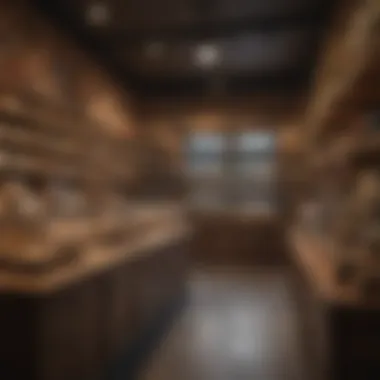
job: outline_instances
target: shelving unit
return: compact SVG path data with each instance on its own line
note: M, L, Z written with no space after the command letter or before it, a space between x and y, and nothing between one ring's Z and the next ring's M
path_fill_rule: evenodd
M102 246L104 251L116 251L124 249L134 233L138 235L138 229L148 234L160 228L159 222L152 223L149 219L140 215L133 210L126 194L119 196L120 188L126 188L134 180L133 175L139 171L138 162L138 152L133 148L133 144L122 136L115 135L112 128L103 121L98 122L84 114L84 110L74 110L62 103L56 103L36 93L27 93L2 87L0 98L0 176L3 186L0 190L4 192L4 184L11 182L20 183L24 191L37 198L43 210L41 218L33 222L33 215L13 215L14 222L7 226L6 218L10 215L0 215L10 236L16 234L20 240L12 253L12 244L5 236L0 252L0 272L5 269L39 275L48 271L57 270L62 266L85 260L83 256L92 254L85 248L90 245ZM54 203L60 203L60 197L64 196L65 187L57 194L53 193L63 185L69 186L69 190L81 198L84 209L91 211L87 216L84 210L68 217L56 214ZM39 180L39 189L31 188L30 181ZM12 199L20 208L25 199ZM111 201L118 195L119 205L113 206ZM165 224L165 217L157 216L157 220ZM2 195L12 198L12 194ZM24 252L19 252L22 245ZM62 255L69 259L62 260Z
M304 356L308 365L308 378L318 380L334 379L357 380L364 378L378 377L380 370L379 366L380 356L377 348L380 337L380 301L375 298L367 298L362 296L356 287L348 285L343 285L336 280L335 272L336 266L330 255L331 246L329 241L320 237L295 228L288 234L291 257L291 266L298 309L300 336L303 347Z
M70 114L41 98L21 102L15 110L2 104L0 96L0 227L2 234L0 245L0 334L7 343L0 352L2 370L5 378L18 377L39 380L91 379L106 375L114 379L118 360L135 361L135 352L146 346L152 330L162 330L160 324L184 298L186 277L186 252L184 247L190 234L181 209L177 204L136 203L129 198L126 190L135 179L133 175L139 171L138 153L133 148L133 143L107 132L107 126L90 120L82 115ZM20 212L19 208L9 209L9 205L26 203L27 199L18 199L12 188L4 195L4 186L10 183L22 184L25 193L38 200L41 209L38 218L31 212ZM56 207L66 202L68 196L79 196L79 206L66 213ZM119 374L119 378L129 378L130 368Z
M380 56L380 48L378 24L380 19L380 6L377 0L366 1L355 0L347 3L347 8L340 12L345 17L337 17L336 23L337 27L333 32L330 43L322 60L319 74L316 78L317 84L306 116L308 146L316 147L335 131L344 129L349 126L350 118L356 114L367 111L370 106L377 103L373 96L380 95L378 85L380 77L378 67Z
M39 13L34 2L10 1L0 5L3 21L0 36L4 41L1 57L0 102L0 334L4 343L0 348L1 377L5 379L52 380L75 380L107 378L132 378L131 368L137 364L136 357L151 347L152 335L162 331L162 326L184 299L186 278L186 245L191 232L179 204L139 202L130 193L142 172L149 172L142 157L153 149L139 145L131 132L135 129L133 102L106 70L95 62L46 15Z
M38 99L26 105L20 101L9 97L7 110L0 100L0 117L4 120L0 127L0 175L23 176L38 176L47 187L56 180L63 181L76 181L75 190L81 192L84 200L92 186L97 186L97 198L102 205L100 215L95 217L80 215L63 220L59 216L47 215L41 227L44 231L44 236L40 238L33 249L45 252L45 254L36 254L40 261L33 262L36 273L52 269L45 261L66 246L73 248L74 244L78 245L77 255L85 255L82 246L94 242L102 236L104 240L118 234L130 237L131 219L143 231L152 224L149 220L133 220L139 216L128 207L129 201L125 198L121 207L125 208L125 214L121 216L107 209L108 200L114 198L115 186L130 179L123 172L126 163L120 159L127 156L122 150L128 148L128 142L120 142L114 137L106 134L103 126L85 121L84 117L71 120L64 119L64 113L57 113L54 120L49 115L50 108L56 111L55 105L41 104L44 100ZM27 248L25 254L16 256L19 261L23 256L28 264L20 263L20 268L32 267L33 261L29 259L31 254ZM63 265L62 261L51 258L58 265ZM7 266L17 268L17 264L13 262ZM8 105L12 103L19 105L14 109ZM37 105L41 110L32 108L30 104ZM121 247L125 246L125 238L120 243ZM42 269L38 268L37 262L41 262ZM75 121L78 128L72 128ZM4 255L0 260L5 260Z
M128 186L132 186L141 169L140 154L134 146L134 142L110 132L107 125L51 102L39 96L26 96L5 91L0 97L0 258L0 334L8 343L0 350L1 364L4 378L18 377L39 380L92 379L101 376L115 376L109 373L118 370L116 360L135 361L135 351L147 345L153 330L162 330L161 323L184 299L187 263L185 246L191 233L180 206L174 203L144 203L133 201L128 195ZM131 370L127 369L118 378L128 378ZM20 319L20 315L29 317Z
M378 248L376 242L380 237L374 233L380 222L377 207L376 182L380 175L380 126L372 124L368 116L377 113L380 102L380 28L380 3L376 1L349 1L337 16L334 29L318 74L314 92L305 119L305 154L307 165L304 178L309 193L298 200L296 215L288 235L290 261L297 294L301 334L310 368L310 378L314 375L315 379L350 380L380 377L380 358L378 349L380 342L380 268L377 258Z

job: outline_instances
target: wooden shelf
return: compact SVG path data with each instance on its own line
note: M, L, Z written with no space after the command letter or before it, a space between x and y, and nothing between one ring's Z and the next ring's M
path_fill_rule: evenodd
M4 250L4 254L0 254L0 268L16 273L42 274L47 271L55 270L75 262L82 257L88 247L102 247L103 251L116 252L128 242L132 243L137 240L144 240L149 234L186 225L183 218L174 210L151 210L138 207L119 214L101 215L97 217L70 217L53 220L46 225L36 226L36 230L31 233L31 228L10 228L7 233L1 249ZM12 237L6 241L8 236ZM8 250L12 255L8 255Z
M117 139L112 133L108 133L105 125L89 118L73 109L60 104L56 104L35 94L18 94L3 90L0 99L0 173L3 177L25 175L39 178L76 181L75 185L81 186L85 194L100 203L110 197L120 183L128 180L124 170L123 161L126 145L123 140ZM0 290L13 290L12 279L21 280L14 288L23 287L26 282L31 289L45 287L45 281L57 283L55 277L60 278L60 271L66 273L63 277L75 278L85 271L80 265L86 266L89 271L96 270L115 259L104 254L102 260L96 261L89 250L90 245L93 249L108 251L110 255L124 251L128 251L128 247L136 245L136 240L144 241L144 234L150 235L153 230L159 229L159 223L126 211L123 216L117 215L51 220L28 238L28 231L24 231L25 242L13 249L10 240L8 248L4 243L0 257Z
M379 374L379 354L378 345L380 330L380 302L362 298L354 289L337 284L334 277L334 266L329 256L329 244L320 238L296 228L289 236L291 258L290 269L294 285L294 291L297 313L299 318L300 340L304 357L307 361L308 378L322 380L360 380L364 378L371 378L373 374Z
M14 110L0 107L0 120L12 124L16 124L21 125L25 128L27 128L41 131L48 135L59 136L67 134L67 124L62 122L57 116L50 118L45 112L41 112L31 109L20 109Z
M127 261L132 261L140 258L145 255L149 255L160 247L170 244L187 236L189 230L181 224L164 229L153 231L138 239L125 241L116 247L109 248L99 245L93 244L84 249L79 260L68 266L64 266L55 270L40 274L38 276L29 274L12 273L8 271L0 271L0 293L44 294L52 292L78 281L82 281L87 277L109 270Z
M56 138L37 131L30 130L26 130L21 126L8 125L0 122L0 141L4 142L4 143L17 145L21 147L31 147L58 155L67 156L74 156L79 157L83 156L82 150L83 148L78 140L65 138Z
M358 6L349 11L348 21L344 32L332 39L331 53L333 57L328 57L322 64L322 70L325 74L323 78L319 78L319 84L313 96L314 100L310 107L307 118L307 123L310 129L310 142L316 142L331 129L335 129L340 124L332 121L335 114L349 112L357 106L361 106L364 100L360 98L363 89L368 90L367 86L378 83L379 69L373 70L373 66L378 68L379 50L377 26L380 18L380 10L379 3L375 1L370 1Z
M71 114L62 104L56 104L36 94L17 94L4 88L0 100L0 143L1 147L0 160L0 170L44 177L61 177L69 179L91 179L112 182L111 188L121 182L128 182L128 172L126 175L121 164L126 148L124 144L112 134L108 134L104 125L88 119L82 114L73 110ZM92 173L91 167L96 167L96 173Z
M380 163L380 136L375 137L367 140L354 145L352 147L349 152L349 161L355 166L361 167L370 166L378 166Z
M329 147L325 147L323 151L317 152L311 156L311 166L316 169L324 170L330 170L335 168L337 170L343 170L347 169L352 171L359 170L366 167L375 167L380 164L380 137L375 133L373 137L368 136L363 138L362 140L358 139L353 139L347 143L345 147L339 152L337 152L337 146L333 141Z
M46 177L50 178L51 177L57 178L58 177L65 179L79 179L84 177L77 166L73 165L69 165L62 163L58 163L51 160L34 157L32 157L26 154L18 154L2 152L0 155L0 171L4 172L23 173L35 176Z
M333 250L331 241L304 231L298 228L294 228L289 233L290 250L291 258L299 269L309 281L311 287L319 299L324 302L336 305L353 307L358 308L373 308L380 309L380 300L378 301L363 297L357 287L349 285L342 285L338 283L336 276L336 265L334 264L332 250Z
M8 154L14 157L20 156L21 157L29 156L31 160L40 160L44 161L48 163L53 163L59 166L61 165L71 167L77 167L84 164L85 158L75 154L71 155L60 152L53 149L46 149L45 147L42 149L37 146L16 143L15 141L7 138L0 138L0 149L3 155L7 155Z
M19 120L26 120L35 127L52 134L66 134L68 133L78 135L86 135L90 136L94 133L104 138L115 140L120 140L120 135L116 136L112 133L108 132L114 129L103 122L97 122L96 120L90 119L83 113L73 109L69 112L70 106L63 104L54 102L38 94L21 94L7 89L3 89L2 98L15 100L20 106L11 108L0 103L0 119L2 114L8 115L8 118L15 118Z

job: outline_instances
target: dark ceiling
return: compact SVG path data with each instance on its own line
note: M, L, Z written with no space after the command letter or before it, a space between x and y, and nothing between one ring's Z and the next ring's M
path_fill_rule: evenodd
M245 93L254 90L291 90L307 85L316 61L318 47L331 14L333 1L327 0L129 0L37 0L38 5L67 30L104 65L108 68L113 75L130 89L143 94L177 94L204 93L215 87L233 93Z

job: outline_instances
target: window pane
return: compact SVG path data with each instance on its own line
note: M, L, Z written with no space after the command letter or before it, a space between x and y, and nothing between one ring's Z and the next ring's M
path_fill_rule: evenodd
M223 135L219 133L209 132L203 131L201 132L195 132L190 135L189 140L189 148L191 152L196 152L201 154L203 153L216 155L220 156L222 153L225 146L225 140Z
M234 135L228 134L226 138L222 133L206 132L197 132L190 135L187 141L187 154L186 159L188 172L191 179L189 201L195 206L204 209L218 209L232 206L235 210L253 213L264 213L273 212L275 208L275 169L275 133L263 131L252 131Z
M273 133L267 132L253 131L255 132L245 132L239 135L237 139L237 143L238 151L242 153L264 153L273 152L275 147L275 138Z
M258 213L273 212L275 204L275 135L270 132L254 131L250 132L241 133L236 140L237 156L237 163L236 170L238 178L239 187L238 192L241 205L245 206L247 211Z
M222 163L220 158L198 155L195 153L189 156L188 161L188 166L189 174L193 177L204 177L211 176L209 177L220 176L222 173Z
M188 173L191 178L191 188L189 200L192 204L200 208L211 209L220 208L223 201L223 188L222 184L223 172L223 155L226 144L223 134L211 132L194 132L188 137L187 154L187 165Z
M189 136L188 143L187 159L189 174L192 176L211 177L220 176L222 173L222 157L225 144L224 138L221 134L209 132L195 132Z

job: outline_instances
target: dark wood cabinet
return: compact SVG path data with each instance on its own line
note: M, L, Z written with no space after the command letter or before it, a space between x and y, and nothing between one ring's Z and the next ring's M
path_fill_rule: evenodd
M303 348L304 358L307 364L307 378L315 380L359 380L380 378L380 304L375 300L363 299L360 295L345 288L337 283L332 275L333 271L329 268L328 261L307 236L296 232L290 238L290 261L295 295L296 293L299 331L299 336Z
M185 239L154 248L114 267L69 284L63 288L37 295L0 294L0 333L3 343L0 348L1 379L72 380L110 379L126 378L127 374L113 368L117 363L129 361L128 354L132 354L135 346L144 347L144 340L150 330L155 329L168 312L184 295L186 279L186 246Z

